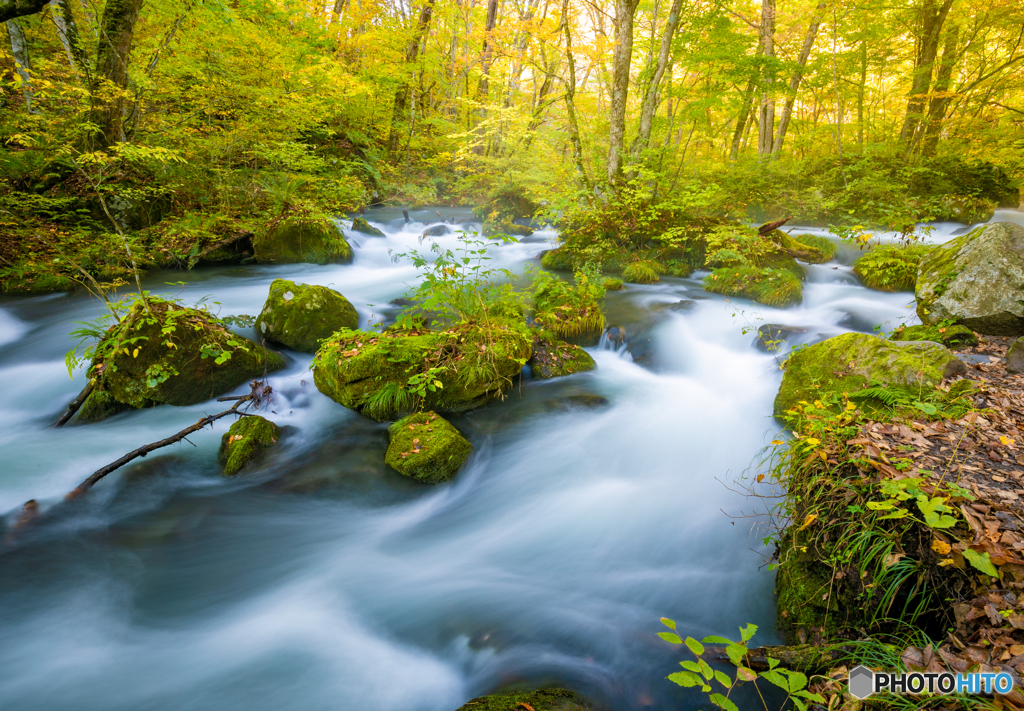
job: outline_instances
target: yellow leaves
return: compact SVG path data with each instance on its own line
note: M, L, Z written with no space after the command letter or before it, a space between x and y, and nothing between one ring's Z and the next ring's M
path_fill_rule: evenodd
M1013 447L1015 443L1015 439L1003 435L999 437L1000 443L1004 446Z
M848 401L845 408L847 411L851 411L856 409L856 404L852 401Z
M780 445L784 444L784 441L776 439L770 442L771 445Z
M818 446L822 442L818 439L813 437L808 437L803 441L812 447Z
M933 541L931 545L932 550L941 555L948 555L952 549L950 544L936 538Z
M804 530L814 523L814 521L818 518L816 514L808 514L805 518L803 522L798 531L802 531Z
M756 477L756 483L760 483L764 480L765 476L764 474L758 474Z
M135 348L133 352L132 353L132 357L136 359L140 350L139 348Z

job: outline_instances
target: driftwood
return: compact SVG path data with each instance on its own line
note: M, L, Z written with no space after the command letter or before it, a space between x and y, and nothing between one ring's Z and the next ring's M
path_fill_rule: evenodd
M76 399L69 404L67 409L55 423L53 426L57 428L64 426L76 413L81 407L85 401L95 388L95 380L90 380L89 382L76 398Z
M777 660L781 667L808 674L823 672L833 667L842 655L842 651L808 644L788 646L764 646L748 650L745 660L746 666L756 671L765 671L769 669L768 658ZM726 662L730 661L725 647L709 645L708 649L715 661Z
M761 225L758 229L759 235L764 236L781 227L793 218L792 217L788 217Z

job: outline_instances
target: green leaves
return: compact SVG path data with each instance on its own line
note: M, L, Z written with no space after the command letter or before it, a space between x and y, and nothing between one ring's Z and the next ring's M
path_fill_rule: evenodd
M974 567L983 573L992 577L998 578L999 574L992 562L989 552L981 553L969 548L963 551L964 558Z
M929 499L926 495L922 494L917 497L917 504L924 517L926 524L935 529L951 528L956 525L957 519L953 516L948 514L953 513L953 509L945 504L945 498L938 496Z

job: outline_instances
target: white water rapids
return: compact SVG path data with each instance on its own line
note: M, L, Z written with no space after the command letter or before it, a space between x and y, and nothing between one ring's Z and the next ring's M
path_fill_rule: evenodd
M290 367L270 377L276 394L268 417L289 429L279 448L257 470L231 481L218 476L216 453L226 420L107 478L82 500L0 551L0 707L8 711L250 711L254 710L451 711L472 697L514 682L568 686L617 711L693 708L702 700L663 679L678 668L679 650L656 639L662 615L676 619L683 634L737 636L737 627L751 621L762 627L754 642L774 643L773 579L753 520L728 518L757 506L729 488L780 430L770 411L780 377L776 358L753 347L757 325L775 323L806 328L805 342L913 317L912 295L875 293L860 286L848 266L857 253L844 248L834 263L808 267L803 306L781 311L704 293L699 274L608 294L607 313L645 350L644 366L624 350L590 349L599 366L592 372L546 382L525 380L505 400L452 420L476 445L469 463L452 483L428 488L408 481L384 467L385 425L367 421L316 392L308 366L311 356L285 351ZM82 294L0 299L0 506L9 527L24 501L35 497L47 509L91 472L141 444L164 437L223 407L214 402L125 413L100 423L52 429L51 424L85 383L81 371L70 381L63 360L75 322L97 317L100 306ZM220 314L258 314L274 277L330 286L347 296L365 322L395 313L388 305L417 279L413 265L392 255L422 246L417 237L438 219L431 209L407 225L392 210L367 215L388 237L353 234L354 264L228 267L150 275L145 287L193 303L207 296ZM493 265L519 271L555 238L549 231L518 244L492 247ZM608 405L582 408L574 395L600 395ZM958 225L941 225L932 239L946 239ZM451 231L436 241L455 247ZM449 217L469 213L440 208Z

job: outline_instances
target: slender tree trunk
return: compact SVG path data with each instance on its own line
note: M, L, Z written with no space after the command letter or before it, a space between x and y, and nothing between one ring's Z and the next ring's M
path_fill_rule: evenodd
M22 92L28 113L34 113L34 92L31 74L32 66L26 38L19 22L14 19L6 21L6 26L10 39L12 51L16 64L15 71L22 81Z
M900 134L900 141L908 147L914 144L916 134L921 125L928 91L930 86L934 64L944 23L954 0L942 0L942 5L937 5L937 0L924 0L920 15L920 33L918 39L919 45L904 122Z
M788 129L797 95L812 48L822 19L826 3L822 2L817 7L816 14L812 19L798 58L797 66L789 83L789 93L785 102L776 134L773 143L771 152L773 156L777 156L781 151Z
M952 98L949 94L952 76L958 57L959 27L953 26L946 34L941 58L929 105L927 124L925 128L922 149L922 155L931 156L935 154L946 113Z
M761 11L761 20L759 33L763 54L766 61L762 84L759 113L758 150L758 155L763 158L772 155L774 135L775 101L774 94L774 70L770 65L775 56L774 42L776 9L775 0L762 0Z
M864 105L867 76L867 48L866 41L861 40L860 65L860 81L858 87L858 145L863 147L864 143Z
M487 0L487 9L485 31L481 55L481 75L478 86L477 99L478 105L477 114L478 132L480 129L479 124L485 120L487 115L486 103L488 99L489 87L489 77L490 67L493 55L493 32L497 21L498 0ZM473 149L474 153L480 155L485 152L485 143L481 140Z
M563 0L562 7L562 18L561 27L565 41L565 47L567 63L567 70L565 100L569 125L569 137L572 148L574 166L576 170L578 179L585 189L589 200L593 194L593 187L586 170L579 131L578 118L574 100L576 84L575 62L572 50L572 40L568 0Z
M101 129L96 139L103 148L124 140L123 117L129 83L128 66L133 43L135 26L144 0L108 0L104 8L97 48L96 71L93 92L93 121Z
M81 45L78 29L68 0L51 0L49 4L51 10L50 14L70 64L74 68L82 72L88 76L90 69L87 55Z
M615 0L614 36L616 42L613 55L613 69L611 99L609 114L609 143L607 177L609 185L615 190L622 182L623 148L625 133L625 119L633 44L634 18L640 0Z
M671 58L672 41L679 24L682 4L682 0L673 0L665 26L653 71L646 84L642 101L638 132L630 150L631 162L635 165L639 163L641 156L649 145L653 124L653 120L660 102L660 85Z
M410 82L406 79L399 87L395 95L391 124L387 145L389 159L393 162L397 159L403 124L408 107L411 90ZM406 47L405 65L409 66L416 63L422 38L429 26L431 19L435 0L426 0L420 11L415 30Z

